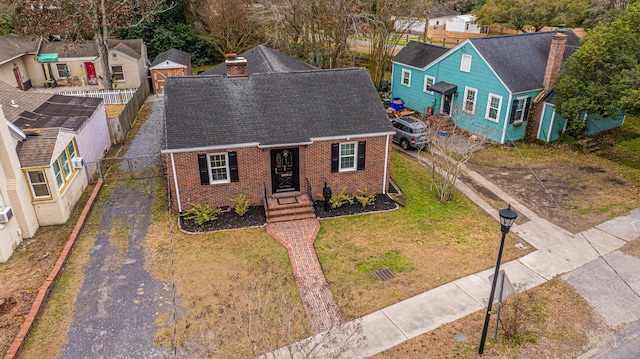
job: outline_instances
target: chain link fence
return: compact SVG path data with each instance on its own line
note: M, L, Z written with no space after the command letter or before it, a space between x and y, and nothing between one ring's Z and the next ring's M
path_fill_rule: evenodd
M163 177L165 174L165 163L162 155L156 155L154 156L120 157L110 157L101 159L97 163L97 173L98 177L108 180L119 180L138 179L158 177Z

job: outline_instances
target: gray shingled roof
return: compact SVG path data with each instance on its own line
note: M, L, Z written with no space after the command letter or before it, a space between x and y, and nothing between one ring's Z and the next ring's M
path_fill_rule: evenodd
M40 53L58 53L58 58L89 57L98 57L98 50L95 41L84 41L82 42L43 42ZM118 51L137 60L142 56L142 51L143 41L139 39L121 40L113 39L108 40L108 46L111 51Z
M44 93L37 93L30 91L20 91L15 88L0 82L0 104L7 120L14 122L19 116L19 114L25 111L32 111L34 110L52 97L52 94ZM15 105L17 106L12 106L12 100Z
M515 93L542 88L543 79L552 37L555 31L476 38L468 39L484 58L511 91ZM579 45L579 39L571 30L567 30L567 46L565 50L565 59L575 51L575 47Z
M53 95L48 100L32 111L23 111L13 123L18 127L22 129L29 128L52 128L59 127L75 131L79 131L102 103L102 99L57 95Z
M309 143L311 138L336 137L381 133L393 134L393 130L377 93L366 70L361 68L315 71L261 74L251 75L247 78L231 79L220 76L172 77L166 79L165 96L165 125L166 137L165 150L172 150L243 144L277 145L284 144Z
M7 34L9 35L0 36L0 64L4 63L14 58L31 52L35 53L37 49L39 39L29 36L21 36L13 34Z
M260 45L238 55L247 59L247 71L249 75L260 73L277 73L299 71L319 70L316 67L286 55L262 45ZM200 74L201 75L226 75L226 66L224 62Z
M51 160L61 128L48 128L46 129L41 129L39 135L35 136L27 136L26 140L19 143L17 147L17 151L20 164L22 168L41 167L46 167L51 165Z
M190 61L190 54L186 52L176 49L172 48L162 53L158 54L151 65L152 68L161 63L166 61L170 61L181 65L188 66Z
M425 68L430 63L450 50L449 48L411 40L402 50L401 49L393 59L394 62L418 68Z

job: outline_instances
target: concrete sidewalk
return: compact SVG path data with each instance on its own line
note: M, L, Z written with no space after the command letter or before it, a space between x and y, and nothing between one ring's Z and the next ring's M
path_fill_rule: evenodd
M558 275L568 273L589 263L617 250L627 242L640 237L640 208L631 211L629 215L616 218L583 232L574 235L542 218L475 172L467 169L465 174L492 192L506 203L510 203L513 209L529 218L529 221L521 225L514 225L510 230L535 247L536 251L518 259L505 263L501 265L513 285L521 285L523 290L532 288L549 280ZM365 337L364 344L357 353L349 352L344 358L364 358L391 348L407 340L435 329L486 307L490 290L489 276L493 275L494 267L454 281L372 313L346 325L351 325L360 322ZM498 211L472 191L469 186L459 180L456 187L470 199L498 220ZM630 308L629 322L640 316L640 309L637 305ZM640 279L629 282L636 292L640 292ZM618 265L623 266L629 261L617 261ZM309 342L318 342L309 338ZM631 289L625 288L632 295ZM496 252L498 244L496 240Z

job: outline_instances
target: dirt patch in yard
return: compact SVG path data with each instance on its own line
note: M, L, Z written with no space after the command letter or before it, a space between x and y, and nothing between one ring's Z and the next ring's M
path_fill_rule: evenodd
M483 356L477 355L486 310L482 310L407 341L384 352L371 357L373 359L400 358L404 359L417 358L492 358L496 359L527 358L574 358L587 351L610 336L612 332L592 308L571 285L561 279L555 279L518 296L527 312L521 322L529 326L527 334L510 338L506 336L504 328L500 327L497 342L492 339L496 315L492 315ZM535 316L527 317L528 313Z
M469 164L470 168L480 174L541 216L573 233L578 229L585 230L617 216L626 214L629 210L640 206L640 170L593 155L581 153L569 145L563 144L545 145L517 144L517 147L495 146L476 153ZM505 204L485 194L484 198L497 208Z

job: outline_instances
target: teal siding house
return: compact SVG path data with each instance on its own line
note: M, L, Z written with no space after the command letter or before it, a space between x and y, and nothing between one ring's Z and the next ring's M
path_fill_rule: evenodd
M556 141L565 127L565 121L554 111L553 102L552 84L564 61L578 49L579 39L571 30L560 29L555 31L467 39L453 49L412 41L393 58L392 77L392 95L403 99L405 106L422 113L448 116L458 127L501 144L523 139L528 125L537 130L537 139L545 141ZM599 127L612 128L622 124L619 118L596 121Z

